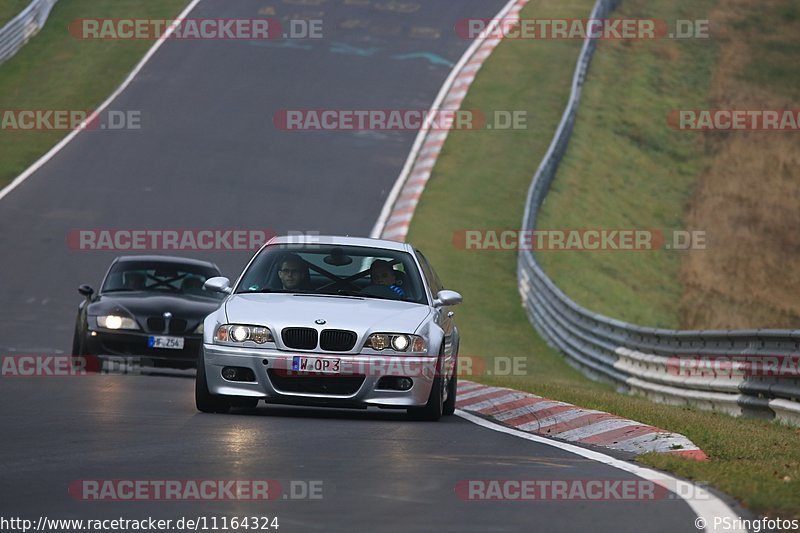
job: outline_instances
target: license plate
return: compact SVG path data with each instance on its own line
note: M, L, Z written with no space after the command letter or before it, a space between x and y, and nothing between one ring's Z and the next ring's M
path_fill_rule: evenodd
M312 372L332 374L339 374L340 372L341 364L339 359L294 356L292 363L292 370L300 372Z
M180 350L184 348L184 338L180 337L158 336L150 336L148 339L148 348L171 349Z

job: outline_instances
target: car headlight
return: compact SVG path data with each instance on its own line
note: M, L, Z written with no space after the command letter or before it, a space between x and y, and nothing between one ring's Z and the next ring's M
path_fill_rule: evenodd
M261 326L255 326L236 324L225 324L219 326L215 332L214 339L214 343L233 344L240 344L249 341L255 342L257 344L264 344L268 342L275 342L269 328Z
M365 346L379 352L385 349L390 349L397 352L408 353L426 353L427 347L424 338L416 335L399 334L391 333L378 333L370 335Z
M204 332L204 324L205 323L201 322L200 323L195 329L193 333L202 335Z
M141 329L138 324L133 318L125 317L118 315L102 315L96 317L97 326L106 329L117 330L121 329L126 330L139 330Z

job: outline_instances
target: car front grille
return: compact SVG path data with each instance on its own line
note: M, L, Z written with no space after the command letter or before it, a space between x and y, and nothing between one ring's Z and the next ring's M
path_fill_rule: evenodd
M329 376L289 375L284 371L282 372L271 369L267 372L269 378L275 389L286 392L312 394L319 394L341 396L351 396L359 390L365 379L365 375Z
M147 326L148 332L155 333L164 333L166 322L163 317L149 317L147 320ZM170 320L170 321L168 334L182 334L186 333L187 325L186 319L174 318Z
M312 350L317 348L318 334L316 330L312 328L284 328L281 333L281 337L284 344L287 348L305 350Z
M357 338L356 332L345 330L335 330L329 329L321 331L320 346L322 350L329 351L345 352L352 350L355 345Z

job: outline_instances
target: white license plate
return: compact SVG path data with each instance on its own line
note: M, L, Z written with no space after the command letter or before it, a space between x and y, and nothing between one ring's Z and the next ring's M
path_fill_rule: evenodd
M180 337L158 336L150 336L148 339L148 348L171 349L180 350L184 348L184 338Z
M309 372L333 374L339 374L341 370L341 363L339 359L308 357L294 356L292 363L292 370L299 372Z

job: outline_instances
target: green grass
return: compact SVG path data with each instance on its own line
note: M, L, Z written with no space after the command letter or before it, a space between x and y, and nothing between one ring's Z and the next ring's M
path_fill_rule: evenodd
M408 239L429 256L448 287L462 292L465 298L455 315L462 334L461 355L527 357L527 372L524 376L476 378L489 384L515 388L634 419L686 435L709 454L712 460L703 463L655 454L640 457L640 461L713 486L736 497L757 513L800 518L800 430L760 421L737 419L721 414L660 405L642 398L619 395L609 386L586 379L536 335L522 308L516 284L516 255L512 252L460 250L452 244L453 233L463 229L516 228L520 226L528 184L547 148L564 107L579 47L577 43L554 41L508 41L501 44L479 74L463 105L465 109L529 110L529 130L453 132L448 139L412 223ZM617 90L635 106L647 105L645 76L668 84L650 98L662 100L664 109L670 109L674 92L682 89L681 78L694 87L701 86L710 51L694 50L696 64L686 66L682 51L676 66L684 70L665 71L632 57L618 76L626 82L600 87L616 78L602 76L597 65L619 66L626 49L648 45L603 42L590 72L584 102L595 103L601 93L613 101ZM634 175L655 176L645 194L659 196L661 204L626 205L626 209L642 208L651 223L679 225L681 209L670 204L684 200L695 165L696 148L689 142L667 146L656 162L640 160L646 170L637 171L637 161L626 161L618 173L631 179ZM612 126L593 131L581 126L576 132L596 156L595 166L610 168L617 149L628 155L631 143L613 129L621 126L614 107L593 109L591 105L580 113L580 120L603 116ZM532 3L523 12L523 18L566 18L586 16L593 1L579 0L563 5ZM642 118L636 143L659 146L670 133L663 133L666 111L654 105L653 125ZM577 227L587 226L574 214L592 207L577 202L562 206L567 221L558 221L558 228L574 221ZM681 16L710 3L659 1L658 5L681 7ZM677 163L681 174L661 184L660 164ZM671 312L661 311L652 315L668 322ZM642 258L638 268L656 268ZM621 196L635 204L634 199L623 190ZM624 180L613 182L621 191ZM580 161L573 157L572 166L580 166ZM675 283L667 277L659 282ZM588 194L577 191L578 199Z
M659 229L669 236L674 229L682 229L686 206L691 196L693 183L705 164L703 147L696 136L666 127L666 117L671 109L708 107L707 96L717 55L717 44L711 40L683 40L674 42L656 41L602 42L591 68L591 81L584 90L578 120L567 152L537 224L537 228L613 228ZM536 254L545 270L565 293L578 303L597 312L642 325L671 328L679 328L679 305L683 288L680 280L681 252L661 249L650 251L544 251ZM676 2L647 2L636 0L623 3L616 16L635 17L676 18L676 12L685 19L706 18L717 0L683 0Z
M71 0L58 2L54 7L44 29L15 56L0 67L0 109L34 109L87 110L96 108L122 81L151 45L151 41L83 41L73 38L67 31L69 22L79 18L94 17L120 18L131 17L162 18L174 17L187 4L188 0ZM22 132L1 131L0 136L0 187L4 186L66 135L64 131Z
M31 0L3 0L0 3L0 27L2 27L21 12L26 7L31 3Z

